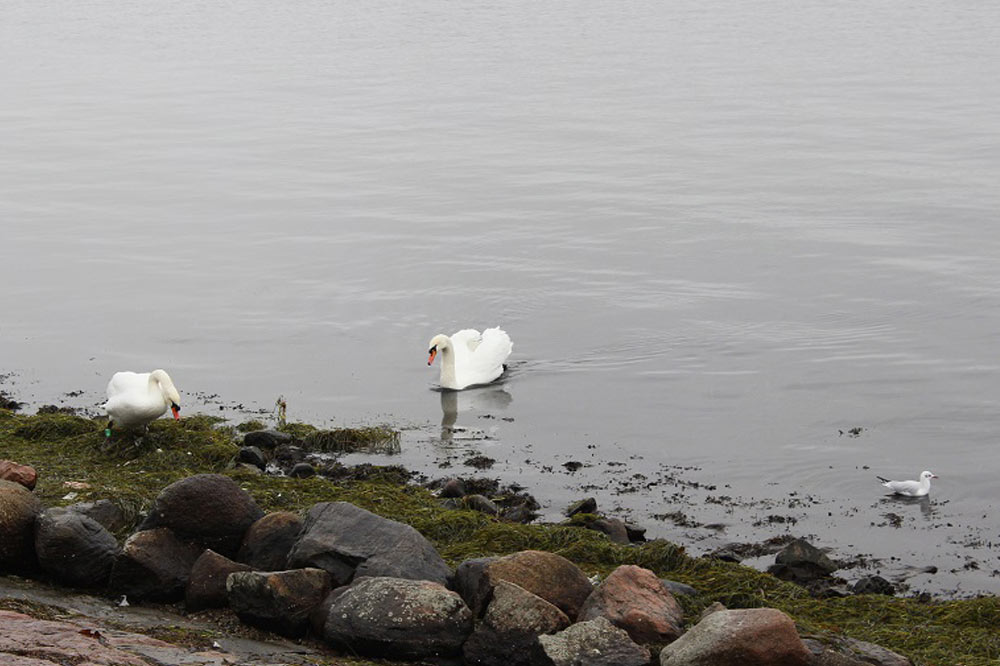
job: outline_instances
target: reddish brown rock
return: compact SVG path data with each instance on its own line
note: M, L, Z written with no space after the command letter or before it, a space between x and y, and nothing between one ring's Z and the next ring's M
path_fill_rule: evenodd
M296 513L284 511L267 514L252 524L245 535L237 556L238 560L262 571L274 571L286 569L288 556L302 529L303 521Z
M0 480L0 573L7 571L26 571L37 567L34 546L34 525L36 518L42 509L42 504L28 489L21 485L10 481Z
M482 614L496 584L501 581L511 582L553 604L565 613L571 620L575 620L582 606L593 590L593 586L583 572L573 563L557 554L540 551L528 550L497 558L480 558L462 563L456 573L456 588L477 617Z
M43 664L84 664L88 666L149 666L148 662L136 656L103 644L98 638L81 633L81 627L74 624L40 620L16 612L0 610L0 663L28 665L32 662L19 662L7 658L16 655L29 655Z
M209 549L204 551L195 562L191 570L185 593L185 606L188 612L209 608L225 607L228 603L226 585L229 574L241 571L251 571L251 566L241 563L235 562Z
M641 644L669 643L682 634L683 610L663 583L652 571L633 565L623 565L614 570L592 593L581 610L579 620L584 621L606 616L615 626L625 630L634 641Z
M35 469L26 465L21 465L13 461L7 460L0 460L0 480L8 480L20 484L29 490L33 490L36 484L37 478L37 473Z
M235 572L227 578L227 594L230 606L243 622L290 637L300 637L306 633L311 612L324 601L330 590L330 575L325 571L316 567L275 572Z
M111 574L110 587L115 594L124 594L131 599L147 599L161 601L175 601L183 598L193 565L204 549L196 545L182 541L168 528L158 528L135 533L129 537L115 561Z
M755 609L720 610L710 614L678 639L664 648L660 655L661 666L805 666L810 662L811 654L797 634L794 623L787 615L775 609Z

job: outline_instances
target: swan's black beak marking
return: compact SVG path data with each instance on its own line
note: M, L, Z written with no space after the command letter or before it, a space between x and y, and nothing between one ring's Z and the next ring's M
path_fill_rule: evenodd
M437 353L437 346L433 347L429 350L429 357L427 363L430 366L433 362Z
M175 403L171 403L171 409L175 420L179 420L180 416L179 415L180 410L180 406Z

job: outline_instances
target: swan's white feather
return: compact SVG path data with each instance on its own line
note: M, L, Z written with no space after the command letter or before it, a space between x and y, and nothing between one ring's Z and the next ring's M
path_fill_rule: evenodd
M444 353L441 360L441 384L443 388L457 390L473 386L488 384L500 377L504 370L504 363L512 351L512 343L507 333L498 327L485 329L481 334L476 329L463 329L449 337L451 359ZM454 362L454 382L448 379L445 363Z
M109 382L107 388L108 399L103 408L115 425L126 427L145 425L161 416L166 412L174 398L168 397L171 392L176 396L176 389L167 374L161 370L150 373L139 373L124 371L115 373ZM155 374L162 379L150 380Z

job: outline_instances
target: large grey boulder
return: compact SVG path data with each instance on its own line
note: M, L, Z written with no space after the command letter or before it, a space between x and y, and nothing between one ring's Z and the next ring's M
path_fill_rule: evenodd
M592 620L577 623L559 633L552 635L542 635L538 639L545 656L556 666L648 666L650 659L650 653L648 649L633 642L625 631L616 627L603 616Z
M112 592L125 595L131 599L163 601L172 602L183 598L193 565L203 550L200 546L182 541L168 528L163 527L134 533L127 539L112 568L110 587Z
M178 481L164 488L157 497L149 515L140 528L144 530L160 527L169 527L182 539L197 542L228 557L234 556L247 530L263 513L248 493L231 478L218 474L199 474Z
M837 570L838 566L821 550L802 539L796 539L779 552L775 559L775 564L768 568L768 572L782 579L802 584L828 576Z
M535 595L512 583L501 581L494 587L492 600L487 608L483 618L463 647L463 655L466 663L482 666L534 666L540 662L538 635L558 632L570 625L569 618L555 606Z
M48 509L38 516L35 529L35 550L42 569L63 583L80 587L102 587L107 584L119 547L116 539L98 522L81 513L62 509Z
M298 538L303 526L303 520L295 513L284 511L267 514L252 524L245 534L237 556L238 560L260 570L269 571L284 570L287 566L288 555Z
M641 644L663 644L674 640L682 634L683 610L665 585L652 571L633 565L623 565L616 569L604 579L584 603L579 616L579 620L589 620L604 616L616 626L625 630L633 640Z
M327 572L314 568L272 572L256 572L250 571L231 573L227 579L226 588L230 606L243 622L293 638L300 637L308 630L310 613L321 603L330 591L330 578Z
M458 595L435 582L381 577L375 578L363 577L335 596L330 605L324 630L324 638L332 644L361 655L402 659L413 659L456 656L471 632L473 623L471 612Z
M94 520L103 526L108 531L114 533L125 528L127 523L125 515L121 508L110 500L104 499L93 501L75 503L64 508L69 511L82 514Z
M480 616L488 604L495 586L500 581L511 582L538 596L559 608L572 620L576 619L580 609L593 590L593 586L585 574L574 564L560 555L543 551L526 550L497 558L478 558L466 561L459 565L456 575L456 588L476 616Z
M447 586L452 571L427 539L410 526L384 518L346 502L328 502L314 505L307 514L301 535L289 554L288 568L315 567L323 569L331 574L334 586L344 585L356 577L389 577L431 581Z
M35 568L36 564L33 529L36 518L42 511L42 504L28 489L18 483L0 479L0 573L8 571L26 571Z
M810 653L797 634L794 623L787 615L775 609L761 608L755 609L719 610L708 615L678 639L664 648L660 655L661 666L806 666L810 660Z

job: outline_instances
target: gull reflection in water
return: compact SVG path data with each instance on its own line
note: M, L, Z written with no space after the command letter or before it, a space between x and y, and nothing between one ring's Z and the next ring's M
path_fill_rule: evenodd
M896 495L889 495L880 499L880 504L885 505L908 506L918 506L922 515L926 519L931 519L934 515L936 510L931 500L929 495L918 497L911 497Z
M480 440L488 438L489 434L481 428L468 427L458 424L458 415L474 412L484 415L495 416L495 412L506 409L512 401L512 396L500 384L459 391L440 390L440 401L442 413L441 428L441 443L450 444L455 440Z

